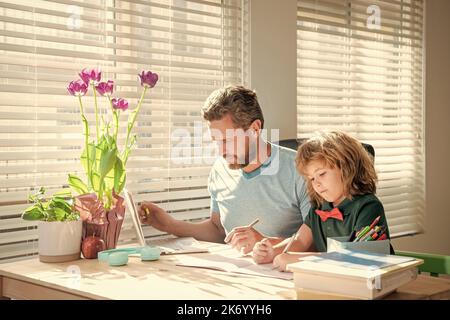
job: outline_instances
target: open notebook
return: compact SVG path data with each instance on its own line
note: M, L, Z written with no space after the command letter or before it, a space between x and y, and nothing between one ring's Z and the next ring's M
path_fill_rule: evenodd
M226 272L264 277L274 278L286 280L292 280L294 275L290 272L282 272L273 269L272 264L256 264L249 255L244 256L240 253L228 245L217 245L215 249L210 249L211 253L207 255L187 256L178 256L176 264L179 266L201 268L209 269Z
M152 239L154 240L145 239L141 223L139 218L138 211L133 200L132 194L128 190L124 189L125 198L127 206L131 215L138 240L140 245L143 246L147 245L150 246L158 246L161 250L161 254L174 254L197 253L208 252L208 249L202 244L196 240L192 237L185 237L179 238L175 237L160 239Z

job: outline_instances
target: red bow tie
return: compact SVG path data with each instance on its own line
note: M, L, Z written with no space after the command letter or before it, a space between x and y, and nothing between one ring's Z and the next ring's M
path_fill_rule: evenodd
M315 210L315 213L319 215L322 221L324 222L329 218L333 218L338 220L343 221L343 215L339 209L340 208L335 207L330 211Z

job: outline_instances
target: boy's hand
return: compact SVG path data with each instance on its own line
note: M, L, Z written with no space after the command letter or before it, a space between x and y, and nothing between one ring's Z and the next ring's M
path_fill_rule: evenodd
M273 247L269 240L270 239L265 238L261 241L256 243L253 249L252 256L254 261L259 264L269 263L273 261L275 255Z
M273 269L278 269L283 272L287 271L286 268L288 264L300 261L305 257L313 255L320 255L320 253L318 252L298 252L294 253L283 253L276 256L273 261Z
M299 261L299 257L297 256L286 253L283 253L278 255L274 258L273 263L274 269L277 269L284 272L286 271L286 268L287 264L292 263Z

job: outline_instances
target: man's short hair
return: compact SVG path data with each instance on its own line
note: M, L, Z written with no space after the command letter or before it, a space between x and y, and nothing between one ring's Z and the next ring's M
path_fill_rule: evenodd
M257 120L261 120L261 128L263 128L264 122L264 117L257 98L256 92L239 85L234 85L219 89L212 92L205 102L202 112L203 118L208 121L221 120L225 115L230 115L233 122L237 128L241 128L245 130L249 128L253 121Z

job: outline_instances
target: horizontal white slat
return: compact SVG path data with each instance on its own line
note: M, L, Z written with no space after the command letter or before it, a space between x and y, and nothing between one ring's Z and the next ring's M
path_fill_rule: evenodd
M165 192L156 192L138 196L146 201L158 202L165 201L169 201L185 199L196 198L200 198L209 197L208 190L205 188L201 189L198 189L178 191L169 190Z
M12 219L7 219L1 220L0 227L0 232L4 232L9 230L7 229L9 229L32 228L37 226L37 222L33 221L28 221L24 220L21 218L10 218Z
M358 51L371 52L370 56L378 57L379 54L388 55L386 54L397 55L397 59L402 59L406 58L410 60L418 58L412 55L413 53L419 57L422 57L422 51L413 49L409 46L393 46L385 43L363 40L352 39L344 42L345 37L340 36L326 35L316 32L303 31L297 33L297 49L305 48L304 49L308 48L311 50L316 49L321 52L320 48L320 44L322 44L325 53L334 52L330 49L335 48L340 49L344 48L349 51L353 52L354 49L358 55Z
M351 5L352 9L354 6L361 7L362 12L366 11L368 6L374 4L378 6L382 9L386 10L387 14L395 14L402 11L406 12L410 12L414 8L423 8L422 3L415 1L414 3L402 1L394 0L352 0ZM298 8L306 7L304 8L315 8L318 10L323 7L327 9L325 12L327 13L336 10L346 10L349 8L348 3L342 2L338 0L302 0L297 3Z
M6 259L8 259L7 262L11 262L19 260L23 260L25 258L31 258L33 254L36 255L38 251L38 241L30 241L28 242L24 242L12 244L2 245L0 247L0 263L6 262ZM14 259L10 257L16 257Z
M58 57L73 58L78 58L98 60L104 58L119 62L128 63L138 63L145 64L150 62L153 65L158 65L166 67L177 67L215 71L234 71L237 67L222 67L218 64L195 63L191 62L181 62L157 59L152 59L149 61L145 58L139 58L131 56L122 56L84 52L77 52L76 54L71 50L53 49L36 47L34 46L4 44L0 43L0 50L4 50L14 52L24 52L32 54L49 55ZM125 35L116 32L110 36L120 37ZM222 47L218 46L217 47L213 47L213 49L219 49ZM138 36L134 36L135 40L140 38ZM58 93L54 92L48 91L48 93Z
M29 208L30 204L11 204L9 205L0 205L0 217L0 221L2 221L1 219L6 219L7 216L17 218L28 206Z
M0 63L5 64L23 67L27 67L32 70L44 68L46 73L37 72L36 77L45 77L45 74L48 73L66 83L76 78L81 68L79 65L73 63L73 59L65 59L65 61L55 61L51 59L52 57L33 54L32 58L28 58L5 52L0 58ZM203 70L181 69L171 68L170 76L170 82L177 84L186 84L186 80L189 80L191 84L217 83L219 75ZM137 74L140 71L133 68L128 68L119 64L117 67L107 65L102 67L102 78L113 78L112 74L122 78L127 76L129 80L127 83L136 84ZM160 66L152 65L152 71L160 73L162 83L165 79L166 69L162 70ZM52 99L51 95L43 98L43 100L48 101ZM148 68L148 63L141 68ZM120 84L124 80L117 80ZM36 97L37 101L39 101L39 97ZM151 90L159 89L156 87ZM70 97L66 99L74 99ZM130 82L132 79L134 82ZM22 97L25 99L28 97Z
M368 4L363 11L352 3L351 9L343 7L344 10L336 11L332 12L328 11L322 11L316 7L311 9L304 7L298 7L298 20L305 21L311 21L319 23L322 21L333 21L336 25L340 24L344 28L348 26L349 23L348 16L351 15L351 26L356 26L365 25L367 21L367 11ZM398 15L394 19L390 19L389 10L386 10L387 15L383 15L383 22L380 29L383 30L385 34L395 34L395 30L401 28L405 33L409 32L413 33L422 31L420 22L418 23L414 20L404 19Z
M184 188L193 188L206 187L207 177L197 178L192 178L181 180L167 180L147 182L139 182L140 178L134 180L127 176L127 185L133 187L129 190L135 190L142 193L147 192L161 192L166 194L160 195L160 200L169 198L175 198L176 190ZM13 183L17 188L30 188L30 191L10 191L1 196L3 202L20 201L24 201L27 199L28 195L34 193L39 186L47 185L48 192L55 192L63 188L63 186L67 187L67 173L62 176L53 178L35 178L33 182L33 186L30 186L29 179L22 181L18 180ZM0 206L0 217L3 209L6 214L17 213L24 209L22 206L21 209L4 209L4 207ZM203 196L207 195L205 190L193 192L190 196L195 197ZM2 186L8 187L7 183ZM150 197L157 197L155 194ZM25 184L27 180L29 184Z
M395 37L388 37L388 39L383 39L383 43L394 45L403 46L409 46L413 49L417 49L420 48L420 40L409 39L400 41ZM344 29L338 31L331 29L321 29L318 33L329 36L346 37L348 29ZM358 29L362 31L359 35L358 32L353 32L352 39L363 41L373 41L377 39L373 36L367 36L362 33L368 29L363 28ZM318 32L317 30L318 26L313 23L312 26L307 26L297 23L297 32ZM341 31L345 30L345 32Z
M2 151L0 154L0 161L11 160L19 161L20 160L34 160L57 159L71 159L78 158L81 153L82 144L78 149L69 149L61 151L61 149L57 150L56 148L53 150L47 148L39 149L33 147L29 149L35 149L30 151L28 148L24 150L14 151ZM132 150L129 161L132 162L135 157L148 157L161 159L165 159L175 152L167 147L161 148L137 148ZM205 154L206 147L191 147L193 148L177 146L176 150L180 154L198 157ZM119 148L123 147L119 143Z
M8 243L12 243L25 241L29 241L36 240L38 237L37 229L29 229L31 230L12 231L5 233L0 233L0 245L3 245Z
M127 166L127 174L134 176L141 174L142 179L147 178L162 178L171 176L176 177L181 177L205 175L209 172L210 167L208 166L203 167L202 165L207 165L206 161L198 164L186 165L177 165L163 161L168 165L163 165L156 168L147 167L148 161L144 160L142 161L135 161L135 165ZM82 170L81 163L73 162L69 163L49 162L43 164L39 163L31 163L27 165L10 165L2 167L2 174L15 174L34 173L37 175L40 173L57 173L64 172L68 173ZM137 165L140 162L142 166Z
M75 121L78 123L80 117L79 113L49 113L43 112L39 113L35 111L31 113L29 112L8 112L2 110L0 113L0 119L17 120L43 120L41 121L50 120ZM169 115L148 115L144 113L140 113L137 122L163 122L161 123L169 122ZM194 116L185 115L181 116L172 115L170 118L170 122L178 122L193 123L198 122L202 119L198 115ZM121 118L127 118L124 114ZM81 127L80 129L80 135L81 133ZM0 90L2 87L0 85ZM94 121L93 119L90 121Z
M368 99L364 99L345 97L340 97L340 99L333 99L326 97L317 96L316 98L300 97L298 104L302 108L298 110L298 118L301 118L300 114L311 115L323 115L338 114L343 116L347 115L360 116L386 116L394 116L398 117L402 116L409 117L420 116L421 114L420 109L412 108L410 103L403 101L387 103L382 103L376 107L375 106L376 102ZM336 108L336 106L346 107L344 108Z

